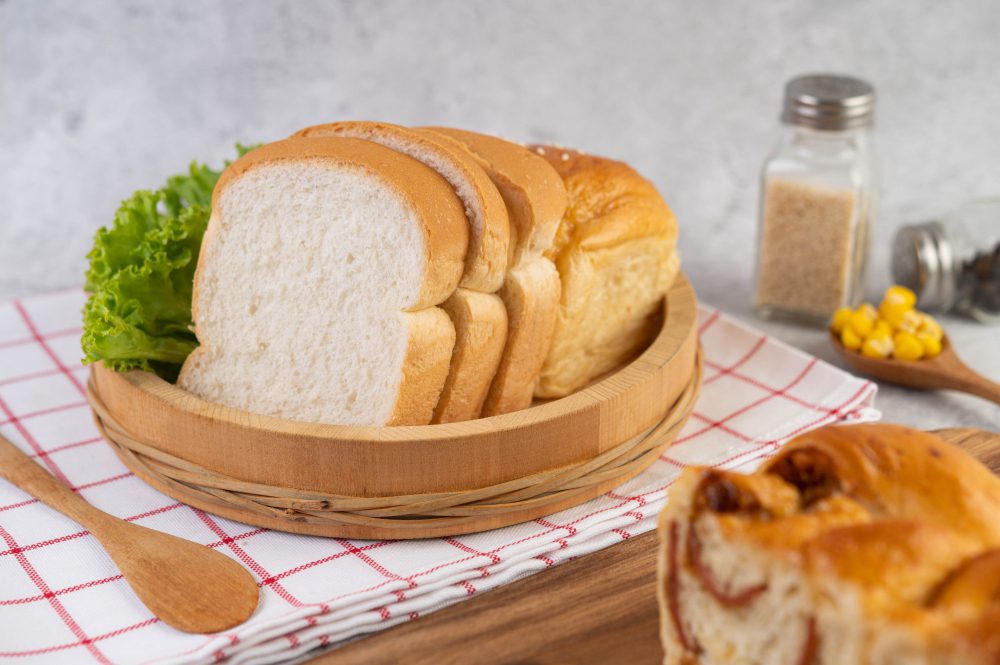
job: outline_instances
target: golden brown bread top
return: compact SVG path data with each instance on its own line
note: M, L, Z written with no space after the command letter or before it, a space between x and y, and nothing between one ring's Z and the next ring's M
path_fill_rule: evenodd
M356 168L382 180L391 186L418 216L424 233L427 268L417 305L412 309L418 309L442 302L454 291L462 274L468 244L469 232L464 207L451 186L435 171L417 160L375 143L358 139L338 137L290 138L264 145L244 155L228 166L222 174L213 192L213 212L218 210L220 199L224 197L228 184L249 170L262 165L283 162L323 162ZM203 254L209 248L217 226L210 223L203 246Z
M799 436L760 469L760 473L776 475L796 486L811 501L827 492L843 494L856 500L875 516L935 523L973 536L993 546L1000 546L1000 481L988 469L957 446L947 443L932 434L896 425L879 424L824 428Z
M969 559L947 576L928 598L927 605L940 611L947 616L948 629L937 631L937 647L942 650L965 654L971 662L994 665L1000 662L1000 549L994 549Z
M677 224L673 213L654 186L631 167L623 162L587 154L574 150L550 146L536 145L530 147L537 153L546 158L562 178L567 191L568 205L556 234L553 245L546 255L555 259L576 238L584 238L583 244L586 249L595 249L622 244L631 239L649 236L661 236L673 246L677 237Z
M700 468L684 471L699 478L690 502L691 520L714 519L727 540L747 543L787 560L821 583L854 585L869 615L903 622L927 635L929 648L967 655L969 662L1000 663L1000 509L1000 480L962 449L930 434L896 425L827 426L798 437L752 475Z
M556 264L561 282L560 304L550 347L538 377L534 396L541 398L560 398L575 392L601 376L634 359L659 329L663 299L680 269L676 252L677 224L672 212L652 184L629 166L621 162L561 148L534 146L534 150L548 161L563 180L568 196L567 208L557 230L553 246L544 254Z

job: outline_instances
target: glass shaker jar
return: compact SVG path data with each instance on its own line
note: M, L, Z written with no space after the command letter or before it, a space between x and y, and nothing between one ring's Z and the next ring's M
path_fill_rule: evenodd
M918 307L929 310L953 310L966 313L985 323L1000 324L1000 198L973 201L938 220L901 227L894 237L892 252L892 269L895 282L912 289L918 296Z
M870 141L875 96L873 87L862 80L836 75L823 74L800 76L786 85L781 139L763 166L757 255L755 307L762 316L825 325L837 308L856 305L863 294L870 225L876 200L874 159Z

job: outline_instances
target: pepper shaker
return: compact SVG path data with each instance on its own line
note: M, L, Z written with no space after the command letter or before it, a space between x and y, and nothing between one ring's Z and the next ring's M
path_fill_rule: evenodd
M892 250L892 269L895 281L913 290L918 295L918 305L923 309L945 311L952 310L965 313L985 323L1000 324L1000 198L975 200L936 220L902 227L895 235Z

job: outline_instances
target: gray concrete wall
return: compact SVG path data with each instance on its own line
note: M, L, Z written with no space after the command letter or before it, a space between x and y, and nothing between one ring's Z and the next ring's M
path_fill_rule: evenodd
M550 140L629 161L656 183L681 219L684 264L704 300L748 317L758 169L775 136L782 85L789 76L814 69L847 72L872 80L880 93L877 136L885 183L874 251L873 291L886 286L887 240L899 222L941 212L976 194L1000 194L1000 2L972 1L705 2L487 1L386 2L94 0L3 0L0 132L0 299L79 284L93 230L109 222L119 201L136 188L155 186L194 159L221 163L234 141L272 141L310 123L345 118L373 118L405 123L445 123L528 140ZM817 351L821 342L781 329L788 339Z

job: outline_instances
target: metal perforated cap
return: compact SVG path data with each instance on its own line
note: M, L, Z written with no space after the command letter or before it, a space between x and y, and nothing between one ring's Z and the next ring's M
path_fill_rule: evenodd
M908 287L917 294L920 308L946 310L953 306L956 298L956 272L959 266L951 241L943 224L933 221L921 224L903 226L896 232L892 246L892 268L893 278L896 283Z
M811 74L792 79L786 86L782 122L822 130L840 130L872 126L874 117L875 90L870 84L862 80L845 76L829 74Z

